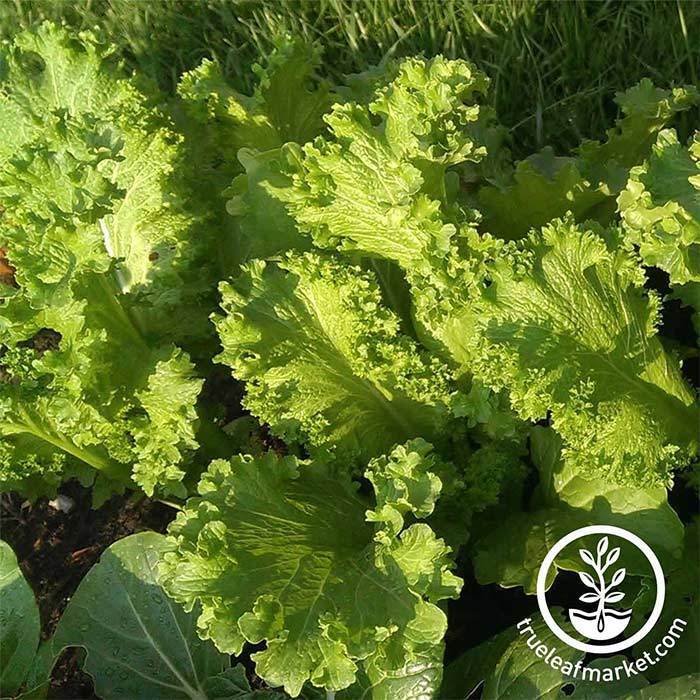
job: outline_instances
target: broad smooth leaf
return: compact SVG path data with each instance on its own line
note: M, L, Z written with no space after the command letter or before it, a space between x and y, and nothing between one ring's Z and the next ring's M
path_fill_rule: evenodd
M16 556L8 544L0 540L0 692L3 697L14 695L24 681L37 651L39 642L40 628L39 612L32 589L24 578L18 564Z
M690 674L678 677L649 686L623 696L620 696L618 700L675 700L693 698L700 694L700 674Z
M648 686L649 682L645 677L639 674L627 678L623 673L620 680L605 679L604 681L594 675L591 680L584 680L583 678L569 679L569 684L575 686L569 697L573 700L610 700L626 693L631 693ZM607 669L611 669L622 664L626 657L620 656L615 656L595 659L585 665L590 669L600 669L601 674Z
M517 637L517 631L516 627L511 627L466 652L451 663L447 665L439 697L445 700L452 700L472 697L474 691L494 670L500 658Z
M400 669L388 669L380 663L369 663L365 669L370 685L361 696L362 700L395 700L399 698L403 700L422 700L435 697L442 681L444 645L440 644L409 660Z
M527 643L530 632L524 632L517 636L498 661L493 672L487 676L482 695L482 700L523 700L533 698L540 700L554 700L560 696L561 689L567 682L567 677L562 675L561 671L553 669L536 657ZM566 662L573 664L583 658L583 653L561 644L539 616L533 618L532 627L540 643L546 646L548 650L557 647L557 654ZM552 613L566 630L570 628L563 622L561 612L553 608Z
M600 540L597 546L597 553L600 558L608 549L609 541L607 536L606 536Z
M200 640L196 632L197 609L186 612L169 598L157 582L155 575L156 561L165 541L164 536L151 532L144 532L127 537L113 544L84 578L66 609L53 638L53 647L56 654L67 646L83 646L87 652L84 668L93 677L97 695L105 700L128 698L132 700L203 700L207 697L204 690L205 679L220 673L228 666L228 657L218 652L212 643Z
M667 580L666 596L662 615L648 636L639 642L633 649L634 656L638 658L646 651L652 651L669 631L677 618L688 623L683 629L674 647L660 662L649 668L645 675L652 681L662 681L690 673L700 673L700 657L697 652L700 647L700 590L698 586L700 575L698 560L700 552L698 546L698 527L696 523L687 527L686 532L685 548L682 559L676 562L674 566L665 569ZM642 589L633 604L634 616L645 620L653 606L656 595L655 585L648 579L643 579Z
M243 666L239 664L226 670L221 673L206 680L204 688L207 700L285 700L286 696L279 692L268 690L252 690Z

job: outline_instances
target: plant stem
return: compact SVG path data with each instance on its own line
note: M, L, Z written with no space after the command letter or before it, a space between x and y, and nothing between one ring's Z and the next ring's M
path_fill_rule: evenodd
M155 499L156 501L179 511L181 511L184 509L183 505L175 503L171 501L163 499Z
M599 554L596 560L596 571L599 580L600 588L598 607L596 614L596 626L598 631L602 632L605 626L605 620L604 616L605 610L605 604L606 586L601 564L601 555Z

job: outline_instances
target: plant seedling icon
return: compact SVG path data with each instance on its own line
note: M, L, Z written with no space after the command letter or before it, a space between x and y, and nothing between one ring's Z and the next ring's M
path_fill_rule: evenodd
M630 622L632 610L618 612L605 606L616 603L624 598L624 592L613 590L625 580L626 568L618 568L607 583L605 573L620 557L620 547L609 549L609 538L605 536L597 542L596 557L587 549L579 549L580 558L594 570L595 578L586 572L579 572L579 576L584 585L592 590L585 593L578 598L584 603L597 603L595 612L587 612L576 609L569 609L569 617L575 629L581 634L591 639L600 640L612 639L622 633Z

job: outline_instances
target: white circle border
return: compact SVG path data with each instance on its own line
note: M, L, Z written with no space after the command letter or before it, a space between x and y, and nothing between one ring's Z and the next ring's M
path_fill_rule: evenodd
M642 639L649 633L660 617L665 599L665 581L662 568L653 550L638 536L620 527L604 525L591 525L574 530L559 540L548 552L540 567L537 580L537 600L541 615L550 629L561 641L578 650L598 654L613 653L629 648ZM591 644L579 641L563 630L554 619L548 608L545 595L545 590L547 574L557 555L566 546L577 539L594 534L608 534L617 536L635 545L646 557L651 565L655 577L656 589L656 600L649 619L634 635L617 643L601 645Z

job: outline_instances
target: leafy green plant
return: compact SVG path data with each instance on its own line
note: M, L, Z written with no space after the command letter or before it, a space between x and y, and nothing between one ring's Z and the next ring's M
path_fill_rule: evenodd
M465 697L484 681L484 697L560 697L564 680L530 668L518 640L502 634L457 662L442 684L448 599L458 599L465 577L533 592L537 571L553 538L586 524L620 524L643 535L668 568L676 565L684 546L684 524L668 502L668 489L680 479L692 483L698 444L696 394L681 370L681 351L659 332L670 295L694 304L700 238L696 135L686 150L669 126L676 115L699 102L694 87L661 90L645 80L617 98L623 115L604 142L584 142L573 155L555 156L550 149L513 164L506 132L489 104L489 78L467 61L415 58L387 62L333 86L320 75L319 49L282 40L258 76L253 96L238 95L211 60L183 77L176 98L167 99L145 80L125 77L96 40L45 24L5 47L0 70L0 123L18 126L0 130L1 249L0 484L31 498L53 493L70 477L94 484L96 503L126 487L168 499L179 511L166 536L142 533L113 545L81 584L41 658L44 667L67 645L86 648L85 666L102 697L256 697L241 670L230 669L228 655L252 653L258 678L294 697ZM217 381L213 363L226 367L246 387L242 404L277 441L274 450L254 449L238 428L214 421L225 412L201 383ZM637 616L648 610L647 571L633 558L625 562L625 586L634 580ZM670 663L651 680L679 689L694 681ZM561 570L582 571L582 561L561 555L550 570L549 586ZM654 290L647 273L653 264L670 274L670 289ZM611 689L611 697L645 697L645 683Z
M45 696L48 675L60 654L67 648L78 647L85 651L84 669L93 679L100 698L145 698L162 697L195 700L213 700L217 698L275 698L281 696L271 692L253 693L241 666L231 667L229 659L210 643L201 641L196 634L197 609L187 613L172 602L157 581L155 574L159 553L165 545L165 538L157 533L145 532L120 540L107 549L99 562L87 573L64 612L52 637L39 647L39 618L31 589L18 570L14 554L5 542L0 543L3 552L0 594L0 610L5 621L0 646L3 656L2 697L11 696L26 680L25 698ZM27 612L32 620L23 620ZM24 636L17 639L17 630Z

